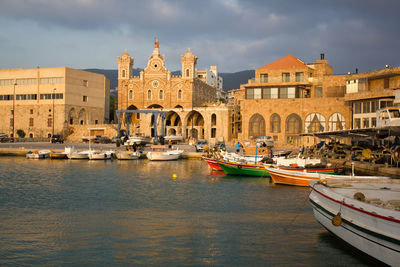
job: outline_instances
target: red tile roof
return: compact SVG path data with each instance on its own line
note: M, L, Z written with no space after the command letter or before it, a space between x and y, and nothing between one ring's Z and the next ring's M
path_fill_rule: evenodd
M307 66L306 64L299 59L294 56L289 54L289 55L286 56L275 61L264 66L259 68L258 70L271 69L277 69L296 68L306 68Z

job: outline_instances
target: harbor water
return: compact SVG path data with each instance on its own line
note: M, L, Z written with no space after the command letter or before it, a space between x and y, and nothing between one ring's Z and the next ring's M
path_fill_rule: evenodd
M370 263L350 249L323 228L314 218L308 199L309 190L305 188L275 185L267 178L252 178L226 177L222 172L210 172L205 162L198 160L183 160L168 162L151 162L147 160L121 161L28 160L17 157L10 158L2 157L0 163L0 266L41 266L45 265L60 266L64 265L83 266L136 266L141 265L176 266L364 266Z

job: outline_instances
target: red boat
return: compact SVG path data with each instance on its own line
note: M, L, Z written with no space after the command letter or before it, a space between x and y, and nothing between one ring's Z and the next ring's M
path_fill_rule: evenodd
M219 166L218 161L219 160L212 159L204 156L202 157L206 162L207 164L211 169L212 170L222 171L222 168Z

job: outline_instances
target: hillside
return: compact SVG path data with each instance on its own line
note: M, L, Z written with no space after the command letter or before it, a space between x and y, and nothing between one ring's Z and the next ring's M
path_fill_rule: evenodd
M249 79L254 77L254 70L245 70L240 72L230 73L218 73L223 79L223 90L228 91L232 89L236 89L240 88L240 84L245 84ZM105 75L110 81L110 88L116 88L118 85L118 70L96 69L83 69L86 71ZM133 76L139 76L142 69L136 67L133 71ZM181 75L181 71L175 71L170 73L173 75Z

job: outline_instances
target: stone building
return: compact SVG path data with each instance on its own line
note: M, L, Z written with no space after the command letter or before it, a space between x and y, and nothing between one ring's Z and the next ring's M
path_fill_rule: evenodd
M333 69L321 53L321 58L312 63L305 63L293 56L289 55L255 70L255 78L249 80L247 84L242 84L240 90L235 91L235 101L239 104L242 118L242 129L238 135L238 139L245 139L268 135L274 138L276 147L295 147L312 145L317 141L310 137L303 137L299 134L344 129L351 129L351 105L345 103L346 75L333 75Z
M159 109L168 112L166 116L166 125L164 135L181 135L185 140L192 139L207 139L212 143L220 139L226 141L232 139L232 133L229 127L230 112L234 112L234 108L217 102L217 87L210 85L198 78L196 68L197 58L189 49L181 58L181 76L173 76L165 66L165 56L160 54L158 41L156 39L153 52L148 60L147 67L140 72L140 76L132 76L134 60L126 51L118 60L118 110L134 110ZM152 114L136 114L130 121L130 133L143 133L149 136L154 136L153 119ZM158 124L157 132L160 133L161 124Z
M0 132L8 133L10 137L19 130L23 130L27 137L34 138L45 138L50 137L54 134L68 134L68 125L73 125L102 124L109 121L109 81L102 75L64 67L58 67L56 68L14 69L6 69L0 70L0 87L1 91L0 98L0 115L2 118L0 125Z
M345 102L352 106L353 112L353 129L376 127L376 111L381 108L388 107L400 104L400 67L391 67L387 66L386 68L362 73L349 73L346 77L346 87Z

